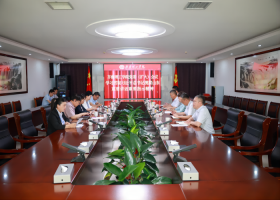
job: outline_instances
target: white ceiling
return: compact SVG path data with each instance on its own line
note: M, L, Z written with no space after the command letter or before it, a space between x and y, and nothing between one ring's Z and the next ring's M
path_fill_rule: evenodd
M212 58L210 54L274 30L280 28L280 0L216 0L205 10L182 10L189 0L104 0L100 1L94 0L68 0L75 10L52 10L41 0L0 0L0 36L45 51L48 55L41 52L41 59L48 59L52 53L54 57L74 61L103 61L131 59L130 60L189 62L197 60L205 62ZM171 24L176 28L174 33L164 37L140 39L120 39L96 37L87 33L85 29L87 25L98 21L117 18L142 18L163 21ZM121 55L103 54L108 49L122 47L137 47L156 48L158 53L147 55L137 56L133 58ZM262 43L262 47L280 44L280 33L270 37L261 39L255 43ZM236 48L235 55L248 51L253 51L259 49L256 45L251 43L240 48ZM225 57L230 52L224 52L224 56L215 55L218 60ZM1 50L8 48L0 40ZM13 47L9 45L9 51L13 53ZM30 53L26 49L26 55ZM25 53L23 48L21 53Z

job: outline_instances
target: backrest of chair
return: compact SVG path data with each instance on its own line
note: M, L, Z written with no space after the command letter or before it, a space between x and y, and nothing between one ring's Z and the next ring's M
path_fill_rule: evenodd
M22 109L20 100L18 101L14 101L12 102L14 111L15 112L21 111Z
M8 114L14 112L12 110L12 106L10 102L6 103L1 104L3 105L3 114Z
M237 131L239 132L241 126L242 120L244 113L243 111L231 108L227 110L227 119L223 129L222 128L222 133L225 134L229 134L234 132ZM241 116L241 120L240 118Z
M212 122L214 122L216 112L217 108L218 107L208 104L205 105L210 113L210 114L212 118Z
M1 118L0 116L0 149L16 149L16 142L12 139L12 135L11 137L8 127L8 119L6 117L2 116Z
M234 106L232 107L239 109L240 109L242 101L242 98L238 97L235 98Z
M252 99L250 99L248 104L247 111L251 112L255 112L257 103L259 101Z
M253 113L250 113L247 117L247 125L245 133L244 132L243 136L240 141L241 142L241 146L254 146L259 144L260 142L261 146L259 149L263 149L266 139L269 126L271 119L264 116Z
M240 109L245 110L247 110L248 105L249 101L249 99L245 98L243 98L242 101Z
M270 161L270 167L280 167L280 126L278 126L278 139L274 148L271 154Z
M33 124L32 119L32 114L30 110L26 110L24 111L23 111L15 113L14 114L15 119L18 131L18 132L21 131L24 135L29 136L38 136L38 133L36 129ZM21 133L18 134L21 135Z
M3 114L3 106L1 102L0 104L0 116L4 115Z
M270 102L270 103L267 115L268 116L272 118L278 118L279 114L280 103L272 102Z
M261 115L265 115L267 104L269 102L265 101L258 101L256 107L256 112L255 110L256 113Z
M48 117L51 111L51 107L49 106L45 107L42 107L40 108L41 110L43 121L45 128L47 131L48 123Z
M222 104L226 106L228 106L229 96L225 95L224 95Z
M42 100L39 96L39 98L34 98L35 106L36 107L43 105L42 104Z
M229 96L229 100L228 105L230 107L234 107L235 98L237 97Z

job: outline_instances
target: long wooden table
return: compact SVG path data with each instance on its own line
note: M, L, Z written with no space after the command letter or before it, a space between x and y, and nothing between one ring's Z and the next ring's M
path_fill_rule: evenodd
M69 163L71 159L77 155L76 153L67 153L68 149L60 145L64 142L76 146L84 141L88 141L89 129L93 130L97 128L94 124L92 127L85 125L80 129L69 129L66 131L57 131L52 134L41 141L4 165L0 167L0 199L80 199L84 200L89 199L117 199L122 200L129 199L138 199L142 200L153 199L167 200L168 199L262 199L280 199L280 184L278 180L236 152L232 150L223 143L206 132L198 129L183 127L175 127L167 126L170 132L169 139L176 140L182 145L197 144L197 148L190 151L181 153L180 156L185 157L188 161L192 162L199 172L199 181L193 181L183 182L179 184L165 185L123 185L105 186L62 184L53 184L53 176L59 164L64 164ZM84 163L75 163L73 182L79 173L83 167ZM164 114L161 120L165 121L166 117L170 117L170 114ZM88 157L94 161L94 157L90 158L91 154L97 149L94 148L91 152ZM99 169L91 168L96 173L100 173ZM109 128L108 130L106 134L110 134Z

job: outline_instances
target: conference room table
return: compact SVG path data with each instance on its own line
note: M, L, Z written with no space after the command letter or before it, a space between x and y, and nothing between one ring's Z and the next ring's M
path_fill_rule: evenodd
M102 156L108 152L102 152L103 149L108 147L108 143L104 143L104 139L108 138L118 130L114 126L107 127L99 139L94 141L95 145L87 157L85 163L74 163L74 175L72 179L72 183L56 184L53 183L53 176L59 165L70 163L70 160L78 154L76 153L69 153L67 148L63 147L61 143L67 143L77 147L81 142L88 141L89 132L96 129L97 125L89 126L86 122L82 128L59 130L53 133L19 155L0 167L0 199L78 199L86 200L89 199L112 199L125 200L138 199L142 200L155 199L163 200L176 199L254 199L254 200L261 199L265 200L272 199L279 200L280 196L280 182L274 177L261 168L257 166L213 136L199 128L191 127L173 127L170 125L165 125L169 131L169 136L159 137L162 145L166 139L175 140L181 145L187 145L196 144L198 147L187 152L180 153L180 155L192 163L199 173L199 181L181 181L175 184L159 185L110 185L106 186L89 184L91 176L81 176L85 170L88 174L101 174L101 169L95 167L100 165L100 158L96 156L100 146ZM159 165L160 172L162 171L167 172L161 167L166 165L172 173L176 173L176 164L170 161L173 155L167 152L166 148L161 148L161 152L155 157ZM124 108L128 103L136 107L140 106L145 108L143 101L133 102L121 102L119 108ZM170 114L163 114L163 117L158 117L152 122L170 120ZM166 155L165 162L161 161L163 155ZM96 121L106 121L106 119L99 119ZM173 119L171 124L177 123Z

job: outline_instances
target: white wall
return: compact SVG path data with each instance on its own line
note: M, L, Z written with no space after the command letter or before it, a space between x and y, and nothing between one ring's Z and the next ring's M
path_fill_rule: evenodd
M279 47L280 46L274 46L264 49L260 49L256 51L253 52L249 52L244 54L231 57L227 59L215 61L214 74L214 78L210 78L210 63L206 63L206 93L212 94L211 93L211 87L214 86L224 86L224 95L237 96L237 97L248 98L259 100L268 101L268 103L267 110L271 101L276 102L280 102L280 97L278 96L268 95L264 95L245 93L235 92L235 58L238 57L263 51Z
M168 102L171 103L171 99L169 95L169 91L172 89L174 76L175 68L175 64L170 63L162 64L161 73L162 74L161 81L162 87L161 85L162 91L162 96L161 100L164 102ZM96 63L92 63L92 88L93 92L99 91L101 95L99 99L99 102L103 104L104 102L104 75L103 64Z
M37 97L41 96L45 96L48 92L53 86L52 81L49 77L49 62L35 59L28 57L7 52L1 51L0 52L5 54L12 55L20 57L27 58L27 63L28 85L28 93L23 94L13 95L0 96L0 103L4 103L9 102L20 100L22 106L22 110L28 109L35 106L34 102L34 98Z

